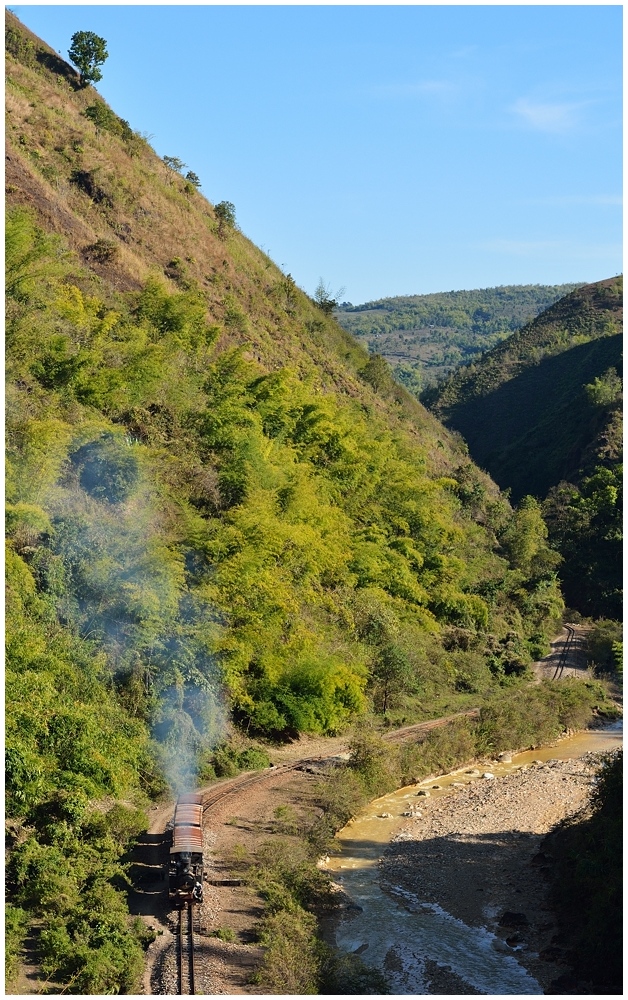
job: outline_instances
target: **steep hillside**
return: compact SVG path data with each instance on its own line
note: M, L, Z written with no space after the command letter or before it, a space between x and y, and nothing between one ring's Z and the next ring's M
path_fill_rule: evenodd
M12 502L40 507L57 527L40 535L39 543L67 561L68 507L76 524L97 518L130 533L113 577L151 576L127 560L145 564L136 520L125 522L125 504L141 505L163 548L160 586L170 610L190 590L213 609L211 644L232 704L249 724L254 715L260 728L332 728L360 702L372 657L355 598L403 615L428 637L445 626L486 628L491 611L483 594L487 582L510 572L496 538L508 518L507 508L489 479L470 467L462 446L324 313L174 170L164 165L141 137L109 110L91 88L78 89L72 71L9 16L7 172L10 212L9 253L9 353ZM312 693L275 696L277 685L299 688L311 656L328 663L336 709L316 720L293 707ZM82 606L92 568L78 570L75 560L67 586L79 602L78 620L93 622L94 610ZM98 612L99 633L125 663L131 653ZM131 618L149 615L144 596ZM269 707L266 723L255 711L259 700ZM123 625L126 639L147 626ZM33 210L34 226L22 209Z
M622 452L622 278L616 278L585 286L571 293L517 333L484 355L477 364L461 369L440 385L424 394L423 399L450 426L464 435L474 460L489 472L503 489L510 488L515 501L529 493L545 500L551 539L564 557L561 575L569 605L589 614L619 616L621 612L621 474L618 468Z
M363 712L425 718L515 684L543 649L563 606L539 508L531 499L513 512L493 482L470 462L463 443L392 380L386 364L368 354L237 229L228 202L213 206L88 87L82 89L72 68L7 14L7 523L8 527L7 694L9 957L16 955L24 930L36 920L39 962L51 989L94 994L132 990L141 962L142 925L129 926L120 889L124 876L120 862L149 796L269 760L249 738L284 739L300 732L337 733Z
M577 286L570 284L554 286L530 285L501 287L411 296L399 296L375 301L356 306L344 302L334 314L342 327L356 336L371 352L381 354L393 368L396 378L416 394L434 383L459 366L472 360L510 335Z

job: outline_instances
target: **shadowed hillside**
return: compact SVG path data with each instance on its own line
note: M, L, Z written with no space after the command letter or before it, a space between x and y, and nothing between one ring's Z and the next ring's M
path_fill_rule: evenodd
M618 277L579 288L555 304L532 323L484 355L477 364L461 369L439 386L421 397L449 426L464 434L475 462L489 471L503 489L511 489L515 501L530 493L542 500L552 543L564 558L559 571L568 605L587 615L621 617L622 419L622 277Z

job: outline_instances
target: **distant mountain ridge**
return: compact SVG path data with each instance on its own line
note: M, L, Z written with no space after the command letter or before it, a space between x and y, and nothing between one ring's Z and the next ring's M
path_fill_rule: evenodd
M441 378L453 369L494 346L579 285L573 283L558 285L531 285L505 286L386 298L356 306L344 302L336 312L337 321L373 352L380 354L393 366L396 378L416 393Z

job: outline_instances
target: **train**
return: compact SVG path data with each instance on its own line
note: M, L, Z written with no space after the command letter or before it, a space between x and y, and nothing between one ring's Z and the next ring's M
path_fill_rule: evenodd
M203 879L204 875L203 854L203 814L202 795L195 793L179 795L175 808L172 844L170 850L168 872L168 897L178 908L188 904L201 903L203 899Z

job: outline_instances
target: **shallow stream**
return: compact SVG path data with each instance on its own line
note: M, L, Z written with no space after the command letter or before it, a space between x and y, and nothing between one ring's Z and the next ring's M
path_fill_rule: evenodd
M340 849L325 865L356 906L336 930L336 944L347 952L359 952L370 965L384 970L393 992L397 994L425 995L425 961L431 960L449 968L484 995L543 995L542 989L501 940L484 927L468 926L433 903L427 903L400 887L386 893L380 888L378 863L387 845L407 820L403 815L421 788L429 789L432 797L456 793L454 785L483 779L481 765L474 776L466 773L468 767L400 789L373 801L337 834ZM588 753L612 750L623 743L621 720L604 729L582 732L549 746L512 755L512 762L491 764L489 770L496 778L537 761L574 759Z

